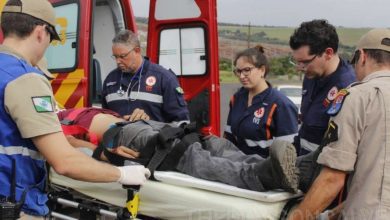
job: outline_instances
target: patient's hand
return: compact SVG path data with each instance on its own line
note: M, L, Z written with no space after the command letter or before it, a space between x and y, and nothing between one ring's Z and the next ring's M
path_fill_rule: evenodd
M117 147L112 149L108 149L112 152L124 157L131 158L138 158L139 156L139 152L133 150L127 147L123 146L119 146Z
M144 120L148 120L150 119L149 115L147 115L143 109L136 108L131 114L132 115L124 115L123 118L128 121L133 121Z

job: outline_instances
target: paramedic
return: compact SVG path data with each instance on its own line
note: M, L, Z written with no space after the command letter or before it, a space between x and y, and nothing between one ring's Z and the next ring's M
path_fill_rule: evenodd
M292 143L297 134L298 126L298 116L297 107L284 95L272 87L265 79L269 69L268 63L262 46L259 45L255 47L247 49L237 54L234 62L235 68L234 73L240 81L242 86L232 97L229 105L230 109L225 130L224 137L231 141L242 151L247 154L258 154L265 158L269 156L269 147L275 139L285 140Z
M262 191L281 188L291 192L296 192L298 186L295 164L296 152L294 146L288 142L274 141L270 151L270 157L265 159L258 155L247 155L242 152L228 140L214 136L199 138L199 133L193 132L175 140L176 144L158 167L157 170L170 170L179 171L192 176L208 180L221 182L241 188ZM68 136L71 144L75 147L87 147L94 150L93 157L100 159L106 159L107 150L129 158L138 157L142 160L149 160L154 157L156 146L161 146L162 142L154 142L165 129L182 130L177 128L177 123L166 123L142 120L135 122L127 123L121 127L118 133L107 140L107 134L113 134L112 130L117 128L113 124L124 119L118 117L117 113L98 108L86 108L72 120L72 125L80 126L97 136L101 137L105 134L102 143L108 143L105 148L96 146L74 137ZM57 113L61 121L80 109L70 109ZM107 145L114 145L110 149ZM109 162L115 163L114 159Z
M301 118L302 124L299 130L299 134L295 138L294 143L300 155L313 151L318 147L325 133L329 119L329 116L325 113L334 99L339 90L346 87L350 84L355 81L355 75L352 67L345 60L341 59L337 53L339 40L335 27L330 24L325 20L313 20L308 22L303 22L295 31L290 38L290 46L293 51L293 59L290 61L295 64L297 69L304 72L305 76L303 82L301 112Z
M4 6L1 16L1 27L4 37L4 43L0 47L0 136L0 206L7 205L1 212L6 215L10 213L8 208L12 207L12 214L16 213L12 218L19 218L19 212L22 219L30 219L34 216L46 216L49 211L46 203L48 199L44 191L46 175L45 160L52 166L57 173L80 180L95 182L118 182L124 184L144 184L149 171L142 166L116 167L96 161L74 149L68 142L62 132L60 124L54 111L55 105L54 99L50 84L42 72L35 68L51 41L60 39L55 29L55 13L51 4L46 0L9 0Z
M189 121L189 114L182 90L175 75L172 71L166 69L159 65L152 63L147 59L142 57L140 43L137 35L129 30L122 30L116 35L112 41L112 56L118 67L109 73L103 84L102 99L102 107L117 112L126 119L131 121L139 119L144 119L148 116L153 120L164 122L181 121Z
M389 177L390 157L390 116L390 64L390 29L373 29L363 36L358 42L352 62L355 69L358 82L347 88L346 92L338 95L328 111L332 116L329 123L329 134L324 139L326 143L317 161L324 167L302 202L293 214L292 219L312 219L325 208L326 208L337 195L346 182L348 186L348 194L341 215L341 219L389 219L390 213L390 181Z

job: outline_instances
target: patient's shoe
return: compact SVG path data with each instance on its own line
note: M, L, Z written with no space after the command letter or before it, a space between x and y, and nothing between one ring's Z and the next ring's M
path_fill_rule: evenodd
M295 165L296 161L296 152L295 148L291 143L284 141L278 140L274 140L270 148L270 156L262 162L256 165L255 169L259 179L264 186L265 190L282 189L295 194L298 190L298 170Z

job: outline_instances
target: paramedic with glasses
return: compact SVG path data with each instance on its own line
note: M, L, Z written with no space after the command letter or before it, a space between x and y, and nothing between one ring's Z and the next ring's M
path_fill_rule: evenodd
M148 169L143 166L131 166L117 167L96 161L76 150L70 145L62 131L59 121L55 112L55 101L50 84L42 72L34 67L43 56L51 41L60 39L55 29L55 12L51 4L46 0L9 0L5 5L1 14L1 27L4 37L4 41L0 48L0 172L0 219L43 219L49 212L46 203L49 199L45 193L45 185L47 176L45 162L49 163L57 173L79 180L94 182L116 182L129 185L139 185L144 183L150 174Z
M292 50L292 58L289 62L294 64L298 70L303 72L305 76L303 82L302 94L301 115L302 125L300 128L298 135L295 139L294 143L300 155L306 154L316 150L321 142L328 125L329 117L326 113L327 110L339 91L355 81L355 76L353 68L345 60L341 59L337 53L339 40L335 27L330 24L325 20L311 20L313 21L304 22L296 29L290 39L290 46Z
M108 109L115 111L124 117L124 119L132 121L140 119L150 119L163 122L182 121L189 121L189 114L185 100L184 101L183 91L178 82L176 75L171 71L166 69L159 65L150 62L147 58L143 58L138 37L136 34L129 30L122 30L116 35L112 41L112 56L118 67L109 73L103 84L102 99L102 107Z
M264 48L260 45L256 47L247 49L238 53L234 62L235 68L234 73L240 81L242 88L232 96L229 105L230 109L225 130L224 137L233 143L242 151L246 154L257 154L265 158L269 156L269 148L274 140L278 139L292 143L297 134L298 126L298 116L297 107L284 95L275 89L272 88L265 78L268 72L268 62L264 52Z

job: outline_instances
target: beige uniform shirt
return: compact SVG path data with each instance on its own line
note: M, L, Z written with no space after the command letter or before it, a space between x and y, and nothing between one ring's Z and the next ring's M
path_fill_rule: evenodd
M49 81L42 74L38 74L38 69L36 73L32 72L32 73L25 74L9 83L5 89L4 96L4 104L7 112L16 124L23 138L30 138L38 136L62 131L59 121L55 112L55 101ZM19 59L23 59L22 57L10 48L4 46L0 46L0 52L12 55Z
M323 150L318 159L318 163L328 167L347 172L349 174L348 179L348 194L343 213L344 219L390 219L390 183L387 175L390 175L390 146L386 146L386 141L390 143L390 115L390 72L382 72L373 73L369 75L360 83L348 89L350 94L345 98L343 105L339 113L330 120L335 122L338 128L338 140L330 143ZM386 119L386 110L388 118ZM386 159L388 164L385 164Z

